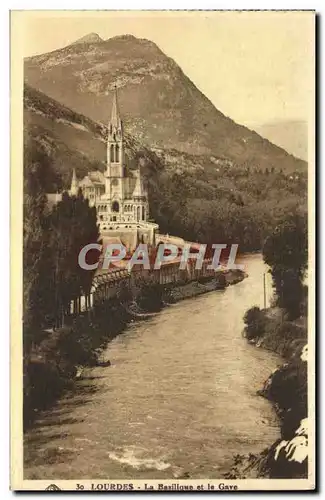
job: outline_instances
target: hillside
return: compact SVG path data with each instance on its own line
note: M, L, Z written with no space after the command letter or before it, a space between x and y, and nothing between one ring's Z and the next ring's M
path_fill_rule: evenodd
M256 132L284 149L297 157L307 161L308 157L308 131L307 124L302 121L287 121L285 122L267 123L255 128Z
M118 87L120 106L126 130L143 144L151 148L176 150L193 155L206 155L228 160L242 166L262 169L273 168L287 172L306 170L306 163L295 158L249 129L239 125L221 113L195 86L172 59L168 57L152 42L129 35L119 36L103 41L93 33L66 47L49 53L25 59L25 79L27 83L68 107L98 122L106 123L109 116L114 85Z
M106 168L106 127L102 124L94 121L70 109L44 94L25 84L24 89L24 122L25 136L29 136L32 142L45 149L50 158L54 172L58 174L58 186L49 186L52 190L65 188L69 187L73 168L75 168L78 178L84 177L90 169L98 169L102 171ZM143 164L148 164L149 158L168 173L196 172L200 173L206 170L225 171L233 167L233 163L215 156L199 155L193 155L173 149L167 149L155 148L149 149L128 133L125 133L125 140L127 163L130 168L135 168L140 156L144 158Z
M291 176L275 171L244 168L230 161L211 155L193 155L173 149L158 149L151 150L129 134L126 134L126 154L128 167L132 169L140 162L149 192L150 215L159 224L162 231L181 236L191 241L234 243L240 244L242 250L254 250L259 248L266 234L287 214L306 209L306 174ZM76 168L77 176L81 179L90 169L104 170L106 153L105 141L106 129L103 125L75 112L25 84L24 99L24 132L25 138L24 169L31 169L40 158L44 166L41 182L46 192L54 192L70 186L72 169Z
M73 168L75 168L78 178L82 178L88 171L97 169L104 171L106 167L106 130L105 126L67 108L53 99L25 84L24 89L24 132L26 147L35 146L35 150L42 149L50 160L51 168L55 176L55 180L47 186L50 191L54 191L69 188ZM126 135L126 153L128 165L132 168L136 166L137 154L141 149L143 156L146 156L146 148L142 148L131 136Z

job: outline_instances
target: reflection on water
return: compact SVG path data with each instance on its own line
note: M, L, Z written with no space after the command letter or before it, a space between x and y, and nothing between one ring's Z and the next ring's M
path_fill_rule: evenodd
M250 345L241 337L243 314L248 307L263 304L263 278L264 266L259 255L243 257L250 278L223 291L214 292L170 306L148 321L135 323L108 345L107 354L112 363L111 367L89 369L78 383L77 393L63 398L52 411L42 415L35 429L28 432L26 441L25 478L38 479L109 478L169 478L173 477L216 478L227 471L234 455L260 451L279 437L278 422L270 403L255 394L263 382L281 360L274 354Z

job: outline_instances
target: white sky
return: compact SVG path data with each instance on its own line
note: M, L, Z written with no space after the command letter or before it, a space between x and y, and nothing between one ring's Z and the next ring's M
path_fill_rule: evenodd
M64 11L33 11L24 18L24 52L26 56L47 52L65 46L88 33L95 32L104 39L123 34L129 34L154 41L166 54L174 59L188 76L219 110L239 123L251 126L275 121L296 120L308 121L313 87L314 18L312 12L160 12Z

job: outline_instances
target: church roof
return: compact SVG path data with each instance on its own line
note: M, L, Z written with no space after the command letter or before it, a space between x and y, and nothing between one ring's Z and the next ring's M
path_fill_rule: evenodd
M92 171L88 173L88 176L91 181L95 183L99 183L103 184L105 183L105 179L104 175L101 171L97 170L96 171Z
M80 182L79 184L80 186L89 187L93 186L93 182L91 180L88 176L85 176Z
M99 171L92 171L80 181L79 185L86 187L91 187L97 185L101 185L105 184L105 179L103 173Z

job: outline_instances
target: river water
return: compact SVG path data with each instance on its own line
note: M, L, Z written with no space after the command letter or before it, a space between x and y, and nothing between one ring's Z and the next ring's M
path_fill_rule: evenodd
M72 479L76 478L131 479L187 477L194 478L220 478L230 467L234 455L260 452L279 437L279 424L271 404L256 393L270 373L282 360L276 355L248 344L241 334L243 313L253 305L263 306L263 278L264 266L260 255L250 255L243 258L249 278L222 291L213 292L172 305L148 320L131 324L124 333L115 338L108 346L105 354L111 361L111 367L98 367L85 371L77 386L77 391L62 398L54 409L41 415L34 428L27 433L25 443L25 464L24 475L26 479Z

